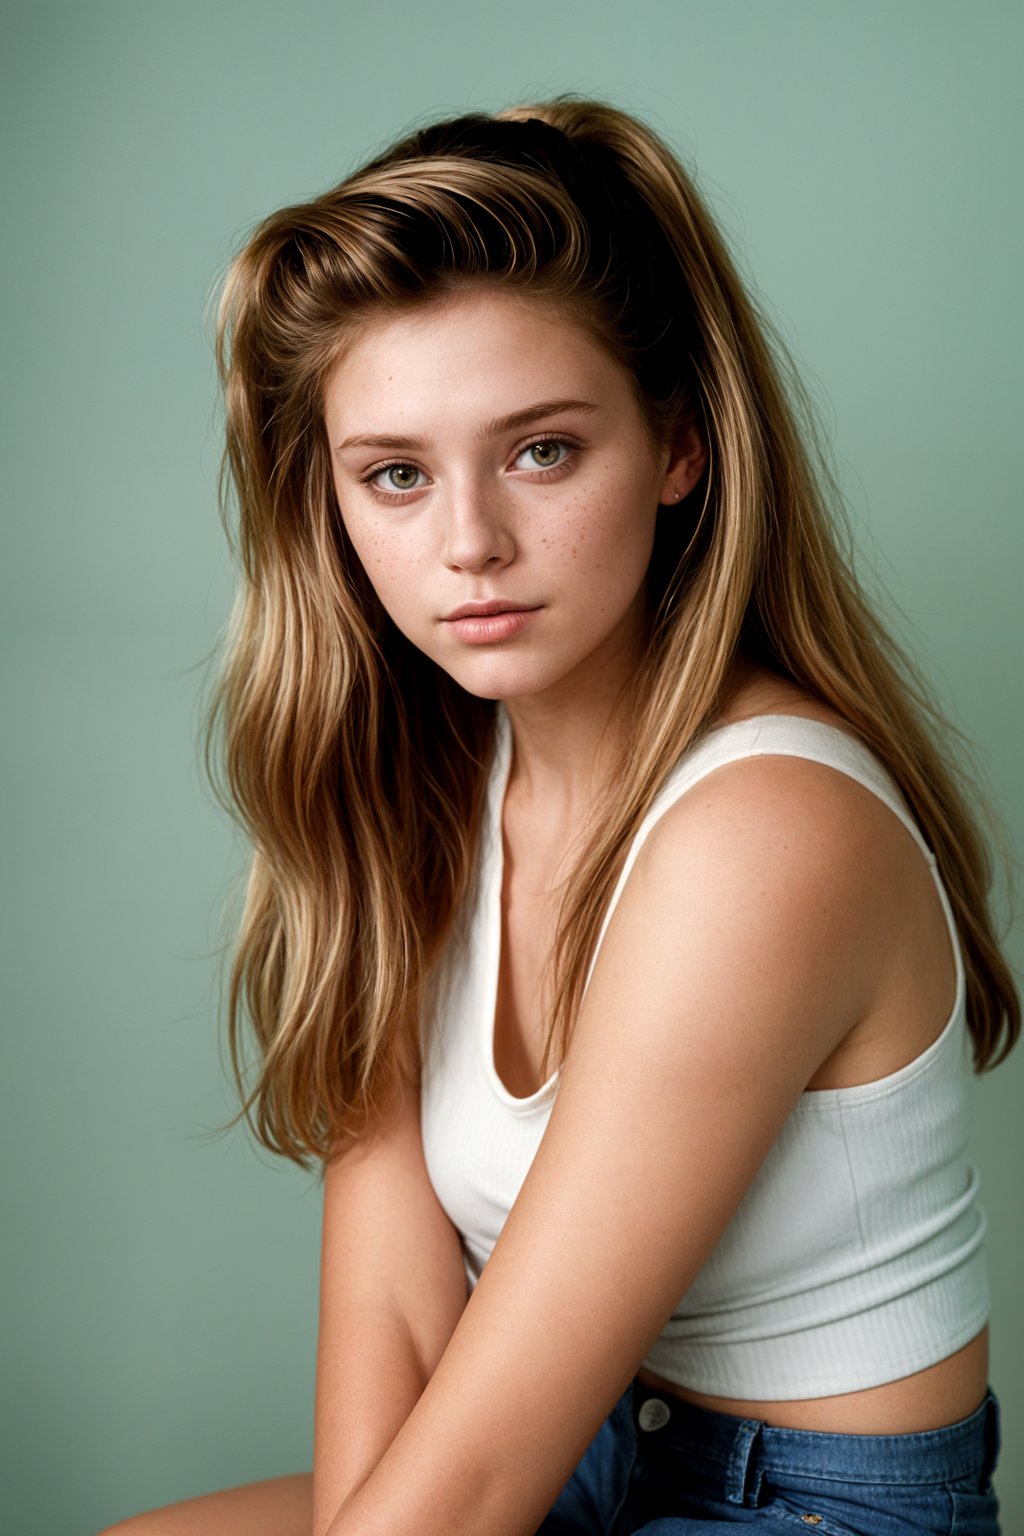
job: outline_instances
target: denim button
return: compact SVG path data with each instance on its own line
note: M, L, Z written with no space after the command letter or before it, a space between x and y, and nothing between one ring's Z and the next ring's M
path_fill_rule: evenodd
M656 1398L649 1398L644 1401L638 1413L638 1423L640 1428L645 1431L653 1431L661 1428L670 1421L671 1413L669 1407L664 1401Z

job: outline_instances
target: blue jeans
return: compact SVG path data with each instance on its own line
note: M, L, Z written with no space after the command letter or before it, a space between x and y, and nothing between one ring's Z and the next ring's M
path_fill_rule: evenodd
M998 1505L990 1480L999 1450L999 1406L991 1391L974 1414L952 1426L927 1432L893 1435L849 1435L781 1429L697 1408L634 1380L606 1418L536 1536L707 1536L726 1527L753 1525L751 1536L912 1536L999 1536Z

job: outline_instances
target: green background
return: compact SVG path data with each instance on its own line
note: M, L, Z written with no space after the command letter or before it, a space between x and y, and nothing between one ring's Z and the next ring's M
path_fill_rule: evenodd
M1020 306L1019 77L1024 12L1018 4L701 0L481 3L183 3L41 4L3 8L4 276L3 622L4 906L3 1238L4 1408L1 1524L22 1536L83 1536L142 1507L310 1466L320 1198L312 1179L255 1151L242 1132L209 1138L233 1106L217 1049L218 912L245 853L205 788L195 752L206 663L226 619L232 579L215 510L218 419L206 300L251 223L279 204L316 193L414 119L577 88L640 112L694 162L724 228L807 373L827 419L869 577L889 590L950 714L967 731L1019 845L1022 819ZM1003 1501L1007 1532L1024 1529L1024 1327L1019 1308L1022 1050L977 1090L973 1154L982 1171L994 1296L992 1380L1004 1399Z

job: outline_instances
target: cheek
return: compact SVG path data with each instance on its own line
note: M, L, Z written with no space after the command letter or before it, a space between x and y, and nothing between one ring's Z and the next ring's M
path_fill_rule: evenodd
M378 595L387 607L389 593L399 594L410 582L410 574L418 565L418 555L408 534L399 528L391 528L379 523L371 524L343 516L342 520L349 544Z
M572 574L600 580L611 586L627 585L639 579L647 569L653 544L656 502L652 497L650 506L639 494L634 480L609 475L572 503L566 518L564 532L550 542L557 543L560 555L572 568Z

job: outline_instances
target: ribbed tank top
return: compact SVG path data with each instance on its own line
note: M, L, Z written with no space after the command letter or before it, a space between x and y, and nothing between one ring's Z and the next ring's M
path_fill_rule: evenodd
M955 955L956 989L952 1015L935 1041L910 1063L874 1082L803 1093L714 1249L642 1363L668 1380L708 1394L766 1400L798 1399L854 1391L898 1379L945 1358L973 1338L988 1319L990 1303L983 1248L985 1217L977 1201L978 1175L966 1156L970 1076L963 962L953 914L933 856L889 776L868 749L842 729L795 716L765 715L715 729L684 756L665 782L636 834L601 928L598 948L642 844L666 809L717 767L754 755L790 755L819 762L850 776L881 799L915 839L935 879ZM534 1094L520 1099L507 1092L494 1067L493 1038L501 938L502 812L511 759L511 730L500 705L496 749L489 784L474 885L421 1019L422 1060L421 1117L425 1162L439 1201L461 1235L468 1285L475 1286L537 1151L557 1089L558 1071Z

